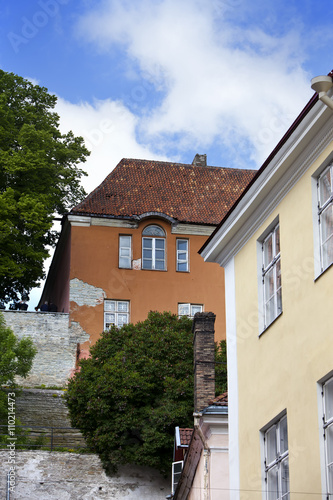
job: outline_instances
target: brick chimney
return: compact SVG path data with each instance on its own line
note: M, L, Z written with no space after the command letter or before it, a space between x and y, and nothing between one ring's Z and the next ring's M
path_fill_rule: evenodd
M205 154L201 154L203 155L196 154L192 162L192 165L202 167L206 167L207 165L207 155Z
M214 332L214 325L216 316L210 312L205 313L196 313L194 317L192 330L194 337L193 341L194 343L194 413L201 412L215 396L215 355Z

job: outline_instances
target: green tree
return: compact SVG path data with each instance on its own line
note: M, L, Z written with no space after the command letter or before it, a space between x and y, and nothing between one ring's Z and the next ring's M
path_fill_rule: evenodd
M30 338L25 338L18 340L10 328L6 326L3 314L0 313L0 421L6 420L8 404L7 403L7 394L4 390L4 385L9 386L12 388L16 387L15 380L16 376L26 377L31 369L34 357L37 351Z
M0 70L0 280L1 284L0 301L17 300L18 294L29 292L43 276L43 262L48 255L47 246L55 243L56 234L52 230L52 221L55 214L63 214L84 197L85 193L80 184L81 177L86 174L78 167L79 162L84 162L89 154L81 137L75 137L72 132L62 135L59 130L59 116L53 111L57 98L47 92L46 88L35 85L19 76Z
M119 329L115 327L104 333L90 350L90 357L80 362L80 370L69 382L66 396L72 424L81 430L87 441L88 446L101 457L104 466L110 465L115 470L119 464L134 463L154 467L165 473L169 473L175 426L193 427L193 344L192 321L184 316L180 318L170 313L150 312L147 319L134 325L130 324ZM220 387L224 393L226 382L224 344L220 343L222 347L216 349L216 355L223 364L216 365L220 371L218 376Z
M223 340L219 343L215 343L215 395L218 396L222 394L227 391L227 359L226 342L227 341Z
M103 335L90 350L91 357L81 362L81 369L68 383L67 400L72 424L81 429L89 447L99 454L105 466L110 465L114 468L121 464L130 463L145 465L160 469L164 473L168 473L170 466L170 450L172 450L175 426L193 426L193 350L192 321L185 317L179 319L170 313L151 312L145 321L135 324L126 325L120 329L114 327Z

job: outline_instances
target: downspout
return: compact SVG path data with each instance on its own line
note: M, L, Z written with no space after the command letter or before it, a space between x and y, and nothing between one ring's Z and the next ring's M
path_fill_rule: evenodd
M327 94L327 93L331 88L333 86L332 77L330 76L320 76L313 78L311 81L311 87L314 91L318 93L318 96L321 101L328 107L332 110L333 110L333 100Z
M199 420L202 415L201 413L194 413L194 427L199 436L204 448L203 451L203 500L210 500L210 449L200 426Z

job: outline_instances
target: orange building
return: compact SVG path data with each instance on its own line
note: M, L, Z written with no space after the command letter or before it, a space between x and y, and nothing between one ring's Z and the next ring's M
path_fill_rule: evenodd
M121 326L129 322L134 323L146 319L150 310L169 311L176 314L192 316L199 311L216 311L216 340L225 339L224 284L223 269L217 264L204 262L198 251L255 174L253 170L232 169L206 166L206 155L197 155L191 165L154 161L123 159L101 184L82 202L63 218L62 230L41 298L40 305L46 301L56 304L59 312L69 312L69 322L87 334L87 341L80 346L80 356L86 356L89 348L112 323Z

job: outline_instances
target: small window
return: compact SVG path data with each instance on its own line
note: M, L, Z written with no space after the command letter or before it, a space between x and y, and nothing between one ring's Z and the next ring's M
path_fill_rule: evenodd
M333 163L331 163L322 173L319 177L317 182L318 192L318 215L320 238L320 247L321 269L323 271L333 263Z
M177 271L184 272L188 272L189 270L189 263L188 244L188 240L186 239L178 239L176 240L177 250L176 249L177 256L176 254L177 260Z
M132 266L132 239L130 235L120 235L119 238L119 268L129 268L129 270Z
M263 291L264 313L264 328L270 325L274 320L282 311L282 299L281 276L280 253L280 238L279 223L274 228L264 239L262 243L262 279Z
M160 226L154 225L150 225L145 227L143 231L142 246L142 268L150 270L165 270L166 268L165 236L165 232Z
M266 430L264 435L265 451L265 460L264 464L265 468L266 499L269 500L289 500L290 496L289 485L289 461L288 442L287 419L286 415L285 415Z
M323 384L323 389L322 393L323 399L323 417L324 437L325 445L326 469L327 495L333 495L333 378L331 378Z
M175 492L182 472L183 466L183 461L179 461L177 462L173 462L172 465L172 496Z
M129 301L111 300L104 300L104 330L108 330L113 325L114 325L120 328L124 325L129 323Z
M203 312L203 305L201 304L180 303L179 303L178 306L178 316L188 316L189 318L193 318L196 313L199 312Z

